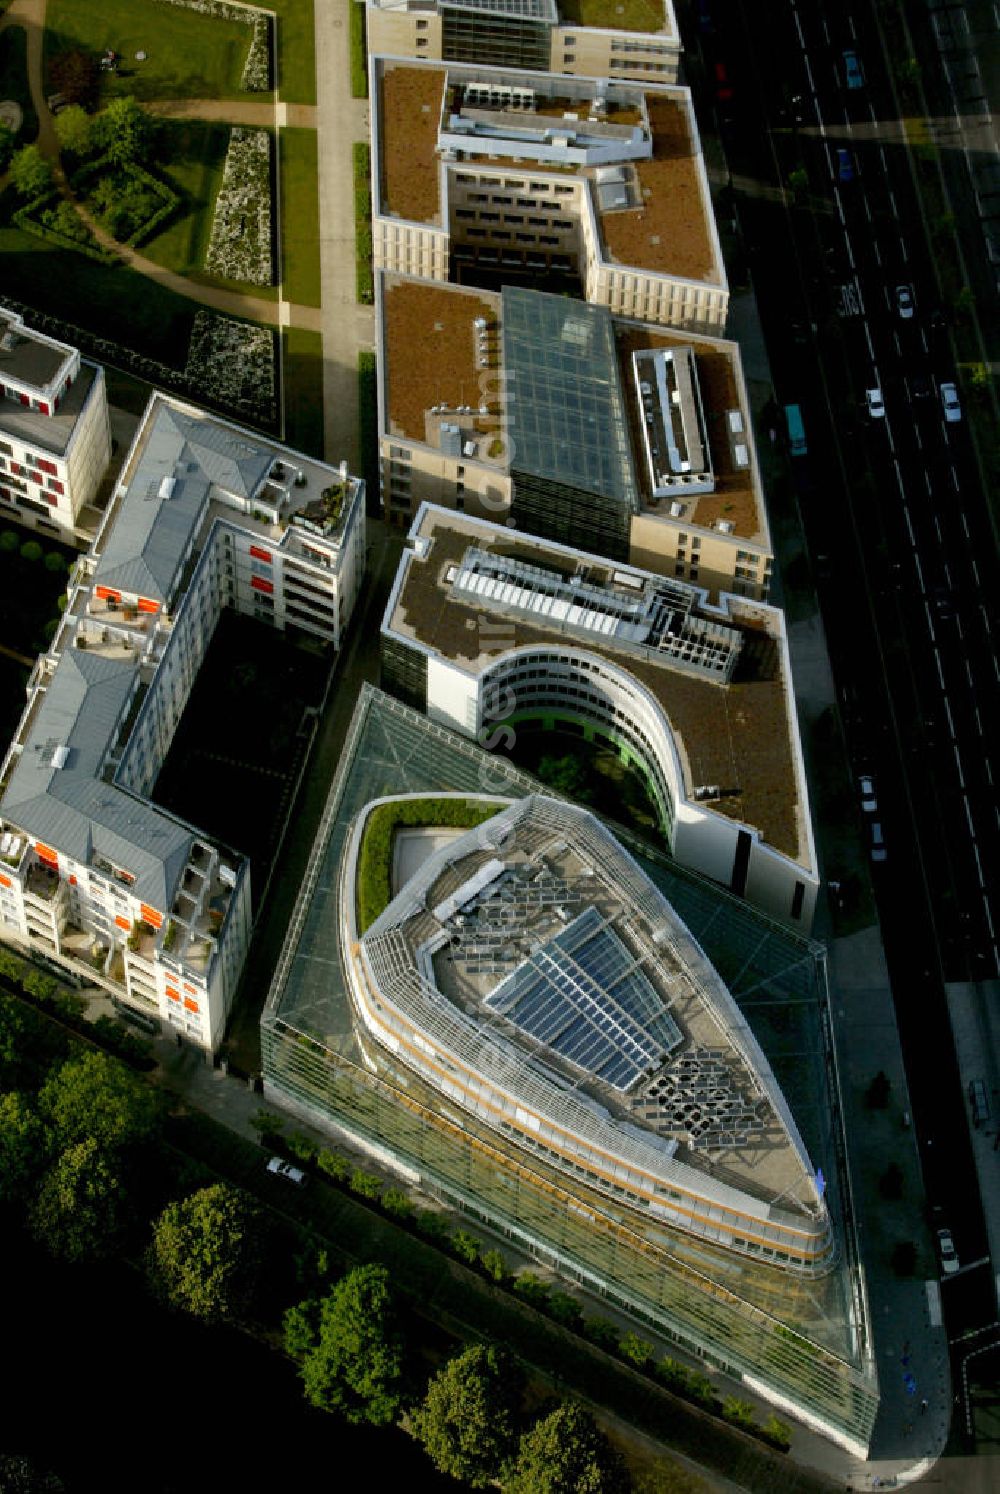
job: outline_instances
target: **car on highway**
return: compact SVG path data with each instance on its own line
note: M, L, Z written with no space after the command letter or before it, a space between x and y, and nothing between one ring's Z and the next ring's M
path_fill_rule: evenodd
M304 1186L308 1180L305 1172L279 1156L272 1156L267 1164L267 1172L282 1178L300 1188Z
M885 417L885 408L882 393L880 387L874 387L866 390L866 401L869 416L873 419L880 419Z
M843 183L851 182L854 178L854 166L850 151L845 148L838 148L836 152L838 178Z
M858 780L861 808L864 813L874 813L877 809L877 801L873 777L866 774L860 776Z
M897 313L901 319L906 320L911 319L914 315L915 305L912 287L908 284L900 284L895 287L895 303Z
M926 376L917 374L907 378L908 389L912 399L924 399L929 397L932 392L931 382Z
M870 858L873 863L882 863L888 858L881 824L877 821L869 821L869 850Z
M732 100L734 96L734 90L729 78L726 63L719 61L714 64L715 96L719 102L727 102Z
M946 1228L939 1228L936 1232L937 1242L941 1265L942 1274L947 1275L955 1274L960 1268L960 1264L951 1232Z
M939 389L945 421L951 423L961 421L961 407L955 383L951 382L943 382L939 384Z
M846 85L849 90L861 89L864 85L864 74L857 53L853 50L844 50L843 59Z

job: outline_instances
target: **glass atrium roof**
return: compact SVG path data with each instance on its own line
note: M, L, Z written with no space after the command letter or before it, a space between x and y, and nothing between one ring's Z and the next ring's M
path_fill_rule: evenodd
M502 291L502 330L507 429L512 454L511 471L544 478L605 497L638 513L639 501L630 448L627 416L617 361L611 315L607 308L564 297L507 286Z

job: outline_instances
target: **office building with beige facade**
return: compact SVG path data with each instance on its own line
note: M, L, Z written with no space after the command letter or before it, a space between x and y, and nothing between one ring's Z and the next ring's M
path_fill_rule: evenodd
M606 308L509 285L500 294L382 273L376 279L382 505L390 522L407 527L423 501L518 527L665 575L697 583L712 596L724 591L766 601L771 583L772 551L739 352L734 342L660 329L611 315Z
M447 65L373 56L370 63L373 182L373 259L375 267L428 279L495 287L504 282L567 290L623 316L704 333L720 332L725 326L729 294L689 90L684 88L451 64Z
M441 0L368 0L366 11L368 49L375 54L473 63L488 59L493 64L535 71L638 79L671 83L677 79L681 43L671 0L602 0L586 7L586 25L579 0Z
M818 875L782 612L766 604L725 594L713 606L700 588L497 525L424 504L414 520L381 627L384 686L435 721L499 751L510 750L521 724L606 742L640 772L655 807L661 836L675 858L794 928L810 930L818 886Z

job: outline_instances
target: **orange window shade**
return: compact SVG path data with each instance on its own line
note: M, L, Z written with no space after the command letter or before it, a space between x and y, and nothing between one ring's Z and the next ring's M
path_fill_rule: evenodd
M166 994L169 999L173 1001L179 1001L180 997L179 992L171 988L167 987L166 990Z
M35 843L35 851L40 859L54 865L58 865L58 853L53 849L41 843Z
M194 1013L199 1013L199 1007L198 1003L186 995L183 1002L185 1009Z
M184 990L193 994L194 994L197 988L187 982L184 982Z
M118 927L126 931L129 931L131 927L130 921L126 918L116 914L115 922Z
M159 611L159 602L139 596L137 606L139 611L145 613L155 613Z
M10 888L12 884L11 880L5 874L0 874L0 885Z
M145 904L140 904L140 918L156 930L162 926L163 916L157 909Z
M121 592L104 586L97 586L95 589L95 595L101 599L109 599L117 601L121 600Z

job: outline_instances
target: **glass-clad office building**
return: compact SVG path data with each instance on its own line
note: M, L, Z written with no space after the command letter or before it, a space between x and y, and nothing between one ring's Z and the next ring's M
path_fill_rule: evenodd
M366 685L357 706L261 1023L265 1089L270 1099L354 1140L455 1209L505 1234L530 1254L597 1292L702 1361L757 1391L860 1456L865 1455L879 1402L863 1278L857 1256L822 950L613 827L643 871L667 897L727 984L780 1084L810 1157L822 1171L837 1248L836 1265L821 1278L801 1279L687 1238L658 1222L637 1223L634 1211L567 1178L546 1162L448 1103L416 1074L371 1067L360 1044L340 944L345 852L360 810L384 794L484 793L519 800L537 789L537 782L513 766Z
M631 454L627 413L617 358L612 318L607 308L555 295L541 295L516 287L504 287L502 298L502 333L505 411L513 490L512 516L519 526L535 534L622 561L628 560L631 519L639 510L639 496Z

